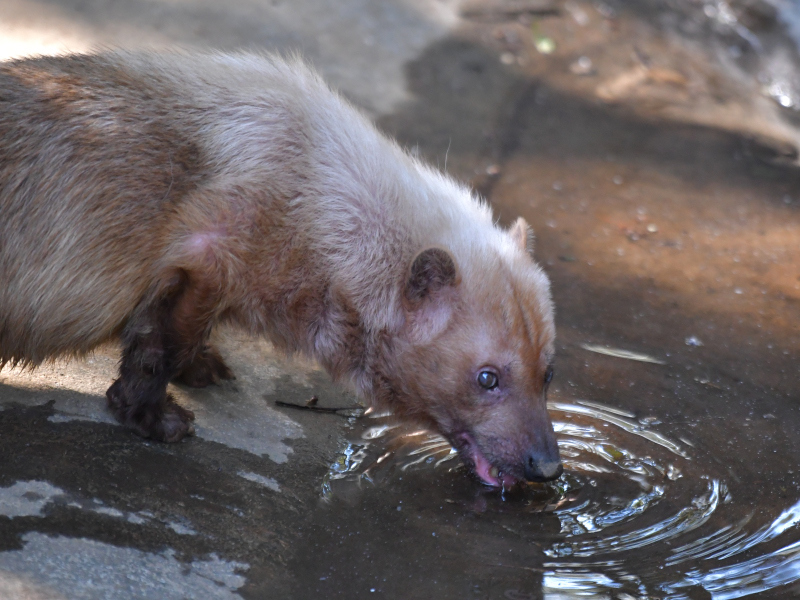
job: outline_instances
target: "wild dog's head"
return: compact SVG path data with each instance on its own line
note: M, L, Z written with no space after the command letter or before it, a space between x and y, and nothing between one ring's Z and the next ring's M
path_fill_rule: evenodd
M422 250L413 260L408 271L403 300L404 324L393 365L394 385L399 386L397 410L437 430L453 444L477 477L490 486L509 486L520 480L545 481L558 477L562 471L557 443L546 407L546 390L553 375L554 331L553 313L547 277L532 259L532 237L526 222L520 218L507 233L513 242L504 252L478 254L467 264L460 264L447 249L435 247Z

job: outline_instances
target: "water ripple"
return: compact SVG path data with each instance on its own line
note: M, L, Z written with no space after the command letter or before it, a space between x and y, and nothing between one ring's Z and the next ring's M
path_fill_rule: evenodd
M514 491L476 488L491 504L453 501L462 510L490 511L494 516L486 521L498 537L513 533L531 549L531 564L541 563L543 597L549 599L582 597L687 599L696 597L695 589L704 588L715 600L744 597L800 580L800 501L769 521L751 508L737 505L723 477L694 458L692 445L672 439L657 429L659 418L636 419L634 414L580 399L572 403L554 402L549 405L566 473L556 482L531 484ZM444 439L432 433L398 426L386 415L362 421L362 433L348 443L330 469L323 482L323 497L329 501L364 485L390 485L408 474L423 470L429 479L456 472L451 485L476 490L475 484L468 483L456 453ZM550 533L543 532L536 515L555 515L560 526Z

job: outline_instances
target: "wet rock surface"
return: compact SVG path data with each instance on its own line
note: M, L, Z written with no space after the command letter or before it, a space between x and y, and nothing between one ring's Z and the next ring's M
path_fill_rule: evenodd
M590 2L492 3L467 12L442 2L345 3L338 10L325 3L237 3L228 11L199 2L142 4L136 12L120 3L47 3L53 12L35 12L46 4L16 0L0 9L17 18L17 32L44 31L54 39L107 41L114 31L127 32L123 40L228 47L302 48L348 94L404 145L473 186L492 203L502 223L523 215L537 231L536 255L552 279L558 330L557 374L549 399L568 473L555 484L494 492L469 479L445 443L379 416L360 419L275 407L275 400L303 404L314 394L325 407L351 406L354 401L313 365L283 359L267 345L223 330L220 347L238 379L207 390L174 389L179 400L197 413L197 436L174 446L145 442L115 425L104 409L104 393L115 373L116 349L103 349L86 361L58 364L32 373L0 370L0 598L512 598L794 598L798 593L800 429L800 197L795 114L758 79L758 60L769 62L770 49L792 50L784 17L766 10L774 3ZM341 27L352 19L358 37ZM735 20L720 21L727 6ZM763 45L760 56L748 33Z
M147 597L216 597L204 588L211 580L221 587L218 597L233 597L252 588L255 597L285 597L292 576L284 569L308 512L319 494L318 484L338 443L337 417L307 418L302 415L285 415L273 407L276 400L303 404L314 392L329 401L353 403L315 369L305 371L274 356L270 350L251 344L244 359L274 381L249 397L246 392L247 369L226 389L210 390L199 400L194 390L174 390L189 405L205 400L205 410L196 436L176 445L148 442L92 414L103 410L103 396L53 388L27 387L24 374L12 372L1 382L0 453L4 457L0 478L0 578L20 579L31 598L49 597L40 587L64 598ZM42 556L56 562L67 551L73 564L53 572ZM64 406L87 408L82 415L61 411ZM241 345L237 345L232 364L240 367ZM206 434L215 429L223 431L219 436ZM63 365L65 373L76 365Z

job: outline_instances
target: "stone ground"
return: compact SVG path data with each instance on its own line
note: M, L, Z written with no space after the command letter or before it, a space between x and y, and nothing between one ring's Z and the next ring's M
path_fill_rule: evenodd
M678 434L688 421L732 472L752 494L797 461L800 289L798 135L791 116L761 94L757 83L702 41L702 32L667 26L655 3L559 2L533 2L520 14L513 2L459 4L448 0L4 0L0 5L0 57L85 50L100 46L264 49L301 52L340 90L405 145L488 196L504 224L523 214L537 231L537 254L553 280L559 331L559 374L551 394L555 400L586 397L639 414L656 414ZM355 401L312 364L286 359L261 342L221 330L218 344L238 378L213 389L173 391L197 416L197 436L176 445L151 444L119 428L104 409L104 392L115 376L117 348L103 348L84 361L63 362L31 372L0 371L0 599L147 598L504 598L573 597L544 592L540 564L525 563L500 573L486 556L504 551L503 536L460 538L436 519L441 484L414 478L418 487L430 485L415 511L420 521L395 521L401 505L380 495L333 512L322 510L326 477L341 458L352 424L347 419L275 407L275 400L302 403L315 394L324 406L349 406ZM619 346L666 358L670 365L659 371L585 351L585 343ZM457 473L446 493L477 485ZM728 430L712 426L721 415L730 420ZM448 532L433 550L436 531Z

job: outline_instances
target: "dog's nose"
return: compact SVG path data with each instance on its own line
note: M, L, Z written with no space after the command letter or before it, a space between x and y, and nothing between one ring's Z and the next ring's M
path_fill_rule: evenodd
M529 454L526 459L524 469L525 476L528 481L535 482L544 482L559 478L563 472L563 466L559 460L551 461L539 461L533 454Z

